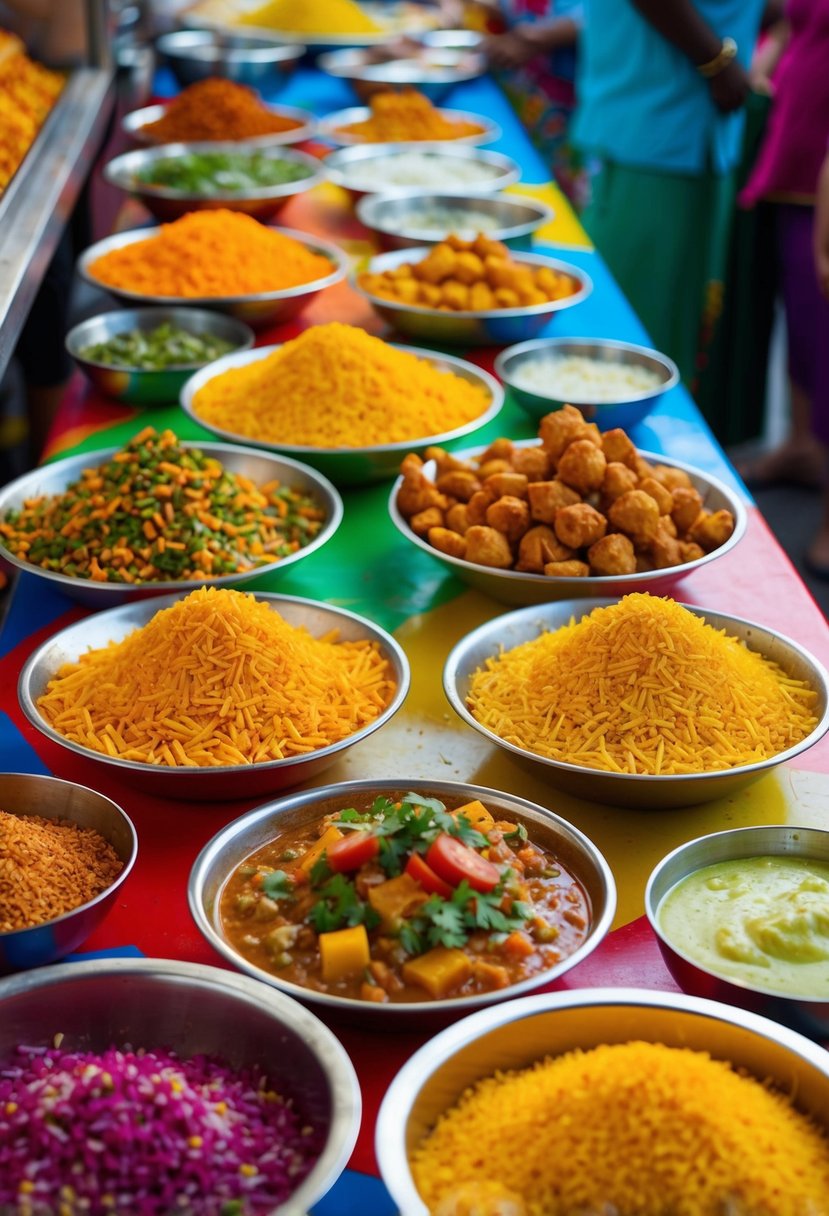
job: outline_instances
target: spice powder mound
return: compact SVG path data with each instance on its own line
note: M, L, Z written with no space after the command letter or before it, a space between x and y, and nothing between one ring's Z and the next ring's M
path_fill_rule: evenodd
M69 820L53 820L34 815L17 815L0 810L0 932L9 932L41 924L65 914L95 898L117 878L123 864L111 845L94 829L81 827Z

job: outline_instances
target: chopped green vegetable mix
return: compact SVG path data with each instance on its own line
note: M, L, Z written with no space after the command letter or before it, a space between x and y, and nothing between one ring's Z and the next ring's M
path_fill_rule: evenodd
M197 367L212 361L235 349L234 343L210 334L194 334L168 323L164 323L149 331L135 329L116 334L105 342L93 344L81 349L80 357L91 362L122 368L144 370L161 370L174 367Z
M209 196L270 187L302 180L312 175L310 169L303 164L258 153L230 153L207 152L186 154L157 160L136 175L138 182L165 187L187 194Z
M60 495L28 499L21 509L8 511L0 522L0 540L13 555L48 570L92 581L135 584L185 579L203 581L230 573L251 570L289 555L308 544L318 533L326 516L310 495L275 480L259 487L244 476L227 471L216 458L195 447L184 447L170 430L159 434L148 426L102 466L88 469Z

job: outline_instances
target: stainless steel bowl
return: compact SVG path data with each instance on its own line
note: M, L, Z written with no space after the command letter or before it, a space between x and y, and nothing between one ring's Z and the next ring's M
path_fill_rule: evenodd
M138 601L95 614L59 631L32 653L21 671L18 686L19 704L32 725L47 738L88 761L106 766L129 786L162 797L199 801L222 801L272 793L295 786L324 770L347 750L387 723L402 705L410 684L410 668L404 651L391 635L366 618L338 607L298 597L259 593L255 596L295 627L303 626L315 637L336 630L341 641L366 640L377 643L392 669L397 689L389 705L376 719L343 740L304 755L257 764L201 768L154 765L111 757L74 743L48 725L35 705L51 679L64 664L77 661L81 654L122 640L137 628L144 626L156 613L178 601L182 596L169 595Z
M82 944L104 918L133 867L138 852L138 838L132 821L116 803L94 790L49 776L26 773L0 773L0 809L10 814L21 816L36 815L49 820L67 820L83 828L92 828L111 844L123 864L121 871L113 882L95 898L58 917L32 927L0 933L0 973L42 966L65 956Z
M286 130L248 138L243 141L246 147L261 147L292 144L306 141L315 135L317 126L314 116L307 110L295 107L270 105L267 108L277 115L293 120L297 125ZM136 143L146 145L154 145L158 142L143 128L161 119L168 107L164 102L134 110L125 115L121 124L123 132Z
M103 175L109 184L129 193L143 204L155 218L163 222L174 220L191 211L215 209L238 211L264 221L276 214L294 197L309 190L324 180L325 174L322 162L317 158L291 148L277 145L256 149L256 153L269 159L288 162L305 169L307 176L301 179L267 187L207 194L187 192L141 180L140 174L159 162L195 154L224 152L234 154L247 151L245 144L218 142L194 142L160 145L136 150L120 155L104 166Z
M289 998L241 976L217 968L170 960L142 959L106 959L49 967L0 982L0 1058L7 1063L18 1044L52 1047L56 1031L62 1032L62 1050L102 1051L112 1046L172 1050L185 1059L201 1053L217 1056L233 1068L264 1067L281 1091L296 1097L296 1104L309 1121L327 1133L318 1162L290 1198L267 1216L302 1216L327 1192L344 1170L358 1133L361 1110L360 1088L348 1055L332 1033L314 1015Z
M433 102L441 101L457 84L477 78L486 71L484 56L475 51L424 47L419 54L378 60L375 55L364 49L344 49L327 53L317 59L317 66L327 73L349 83L361 100L365 100L375 92L414 87Z
M616 905L616 887L609 866L595 845L575 827L545 808L507 793L464 783L427 780L367 779L340 783L299 793L253 810L222 829L201 851L189 876L188 895L191 914L205 939L231 965L321 1010L348 1016L362 1024L375 1022L394 1027L440 1020L535 990L575 967L599 945L611 927ZM591 911L590 933L581 948L551 969L504 990L442 1000L379 1005L315 991L286 980L249 962L226 938L220 928L219 903L224 887L238 865L280 833L296 831L364 797L405 794L409 790L439 799L450 809L479 798L486 806L526 826L532 840L551 851L581 884L587 895Z
M283 85L304 54L305 48L301 43L289 45L261 34L208 30L182 30L164 34L156 40L156 49L170 67L181 87L209 78L221 77L260 90L270 91Z
M79 367L99 391L109 398L133 405L150 405L175 402L186 380L204 363L183 365L155 371L132 367L121 367L95 362L83 356L82 351L89 346L105 342L119 334L136 329L149 332L166 323L199 336L217 337L233 344L237 353L253 346L254 335L250 327L235 318L202 309L153 307L116 310L90 318L73 327L66 336L66 348Z
M649 877L645 893L645 911L669 970L684 991L748 1009L774 1019L810 1036L825 1039L829 1034L829 989L824 999L778 993L752 986L747 980L728 978L712 970L673 942L661 923L660 906L664 898L681 880L703 868L720 862L756 857L780 856L829 863L829 831L785 825L763 825L729 830L700 837L676 848L659 862Z
M725 508L733 514L735 523L732 535L723 545L702 557L675 567L618 576L563 577L487 567L451 556L434 548L426 538L415 534L397 507L397 497L403 478L398 476L389 497L389 512L393 523L405 538L446 566L465 582L503 603L513 605L543 604L555 600L619 596L635 590L663 594L689 573L727 554L739 543L747 528L748 512L742 497L718 479L690 465L642 450L639 454L647 460L685 471L702 498L705 509L713 512ZM458 459L475 458L486 449L477 448L453 453ZM436 471L434 462L427 462L423 470L427 477L434 478ZM517 443L516 447L537 446L537 440Z
M426 340L455 345L505 345L532 337L548 324L557 312L580 304L592 291L592 282L588 275L577 266L548 256L517 251L511 255L515 262L537 268L545 267L570 276L577 285L577 290L570 296L536 305L480 311L449 311L393 301L377 296L359 285L359 272L352 273L351 282L354 289L371 303L376 312L396 330L420 341ZM380 255L372 259L367 269L369 273L377 274L392 270L405 263L416 263L423 260L433 249L427 246L400 250Z
M470 678L489 658L589 614L594 608L607 606L616 601L608 599L572 600L524 608L493 619L469 633L450 653L443 672L444 691L455 712L477 732L530 767L537 776L543 773L550 785L587 800L618 806L660 809L671 809L729 796L779 765L806 751L829 730L829 675L820 663L797 643L769 628L731 615L688 605L683 605L710 625L744 642L747 646L777 664L792 677L804 680L819 693L815 711L819 723L803 741L766 760L721 771L674 775L647 775L605 772L547 758L509 743L477 721L466 707Z
M415 151L445 166L440 187L443 194L486 195L502 190L518 181L521 171L517 162L505 155L454 141L413 145L405 143L367 144L336 149L325 158L325 170L330 180L346 190L355 200L365 194L410 194L413 190L434 191L434 180L414 184L394 185L389 174L395 159ZM454 161L472 162L486 167L491 176L476 183L460 182L453 184L450 163ZM375 162L384 166L383 182L373 178L360 177L360 169Z
M265 574L279 576L318 550L331 539L342 521L343 503L335 487L316 471L296 461L235 444L181 441L186 448L195 448L219 460L227 471L249 478L260 486L276 479L312 496L325 514L325 521L317 536L308 544L294 553L248 571L218 576L210 581L212 586L237 586ZM44 569L15 556L6 549L0 536L0 554L18 568L46 581L77 602L97 608L110 607L138 599L192 590L202 585L204 580L174 580L136 585L95 582ZM80 478L84 469L104 464L120 449L114 447L73 456L38 467L0 489L0 521L9 510L19 509L28 499L63 493L69 485Z
M135 303L200 307L226 313L254 327L279 324L292 319L304 310L318 293L345 278L348 262L347 256L338 246L306 233L283 227L274 230L297 241L311 251L327 258L332 264L331 274L295 287L274 291L231 296L181 297L144 294L104 284L89 273L89 268L98 258L111 251L153 237L157 232L156 226L124 231L99 241L82 253L77 264L79 274L87 283L122 300Z
M433 12L426 6L396 0L365 0L360 6L377 28L367 32L302 32L238 24L239 13L238 6L233 3L192 6L177 18L179 23L187 27L202 27L262 34L290 44L303 42L307 51L317 54L343 48L378 46L400 36L416 37L434 26L436 18Z
M257 348L239 356L229 355L192 376L182 390L180 401L183 410L200 425L226 439L292 455L322 472L338 485L351 486L395 476L403 458L409 451L422 451L431 444L449 444L475 432L494 419L502 408L504 397L503 390L496 379L481 369L461 359L416 348L401 346L396 348L428 361L439 371L448 371L485 390L490 396L490 405L479 417L461 427L437 435L393 443L356 448L321 448L285 443L272 444L216 427L195 412L194 396L213 378L237 367L246 366L268 356L277 349L279 345Z
M371 109L367 107L349 107L328 114L319 120L317 133L319 137L338 146L365 146L367 142L364 136L347 132L344 128L357 123L363 123L371 118ZM484 115L453 109L442 109L441 114L447 121L475 123L480 127L480 131L440 142L441 146L454 147L458 145L477 146L495 141L501 137L503 131L498 124ZM419 147L426 143L437 142L420 140L402 141L397 142L408 148Z
M415 36L419 42L428 47L444 50L457 50L472 51L480 49L485 37L484 33L470 29L462 28L460 29L439 29L425 31Z
M629 429L645 418L659 402L662 396L679 383L679 370L671 359L657 351L631 343L608 339L542 338L515 345L501 352L495 362L496 373L507 386L516 402L528 415L537 420L568 403L577 406L588 421L595 422L601 430L616 428ZM619 363L653 372L660 378L656 387L607 402L586 401L566 399L520 386L521 370L526 363L542 359L552 361L574 356L587 358L603 363Z
M382 1102L376 1128L376 1150L381 1174L399 1210L407 1216L430 1216L410 1176L409 1155L468 1087L496 1072L527 1068L544 1057L609 1044L643 1041L705 1052L791 1095L796 1106L829 1133L829 1054L801 1036L766 1019L699 998L627 988L598 988L579 992L550 993L512 1001L471 1015L435 1036L410 1058L394 1079Z
M491 217L497 226L485 234L491 239L500 241L513 248L531 249L533 232L553 218L554 211L544 203L515 195L455 195L438 192L427 194L417 190L404 194L376 194L362 197L356 205L357 217L363 225L378 234L382 249L389 250L420 247L441 242L451 233L465 233L472 239L477 234L474 225L470 227L469 214L474 213ZM452 214L453 220L451 228L425 231L412 225L412 219L436 208Z

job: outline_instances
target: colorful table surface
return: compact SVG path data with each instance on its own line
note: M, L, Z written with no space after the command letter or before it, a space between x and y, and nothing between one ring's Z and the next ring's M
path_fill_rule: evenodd
M435 560L411 547L394 529L387 514L388 484L345 492L344 524L329 545L291 571L254 580L249 588L320 598L364 614L396 633L412 664L412 688L404 708L388 726L354 749L311 785L372 776L399 776L404 783L438 777L512 791L562 815L591 836L614 870L619 898L614 930L596 952L552 987L630 986L674 990L642 912L644 883L651 868L669 849L696 836L732 826L785 822L806 826L829 826L829 739L732 798L680 811L648 812L588 804L553 791L540 772L523 768L452 717L441 689L441 669L449 650L468 630L506 610L482 594L469 590ZM6 771L48 772L99 789L122 805L134 819L140 836L139 861L116 906L84 950L143 954L221 965L197 932L187 911L185 881L196 854L218 828L253 805L251 801L201 805L160 800L134 791L115 775L46 741L27 724L17 705L16 684L20 667L35 646L86 611L28 574L19 579L0 640L0 755ZM731 483L746 497L751 521L745 537L732 553L676 583L675 598L750 618L792 636L829 664L829 632L825 620L740 483L684 388L668 392L657 409L632 434L639 447L684 459ZM547 173L496 85L486 79L456 88L448 104L491 115L505 132L494 146L519 160L526 183L555 202L556 216L540 244L587 269L595 291L585 302L554 317L549 332L566 336L600 336L647 342L647 335L562 198L547 181ZM332 1022L356 1065L363 1091L363 1125L348 1171L314 1210L315 1216L389 1216L395 1209L377 1174L372 1142L376 1112L388 1082L425 1035L409 1032L385 1036ZM138 413L97 397L78 376L70 387L54 431L50 457L120 443L146 423L172 427L187 439L210 437L175 406ZM284 225L327 234L359 258L372 251L370 235L359 227L342 192L327 185L290 203L279 219ZM319 296L297 324L258 334L260 344L282 340L308 325L338 318L382 333L377 317L347 285L341 285ZM345 86L309 68L296 73L278 100L325 112L354 102ZM530 420L509 402L482 440L501 434L522 438L533 434ZM495 352L478 350L468 356L488 368ZM159 93L171 92L171 81L160 76Z

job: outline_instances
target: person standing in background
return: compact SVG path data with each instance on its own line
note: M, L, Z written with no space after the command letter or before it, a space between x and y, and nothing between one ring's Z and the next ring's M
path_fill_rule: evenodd
M741 111L749 89L748 68L764 11L764 0L584 0L585 16L577 84L578 102L573 131L573 142L598 158L598 170L592 181L592 196L581 220L657 346L675 360L686 383L693 379L707 287L723 267L743 125Z
M770 118L754 169L739 201L748 208L762 202L772 208L778 276L786 320L792 423L788 440L741 470L749 484L758 485L784 481L824 486L824 520L805 557L806 566L819 577L829 579L829 359L829 303L819 261L825 254L825 200L822 195L820 216L816 222L816 198L829 136L829 0L788 0L783 24L774 31L765 55L756 67L764 69L772 99Z
M575 104L574 80L576 71L577 45L583 14L582 0L501 0L500 11L508 27L505 33L489 36L483 47L489 63L558 184L578 209L585 204L587 190L586 174L569 138L569 127Z

